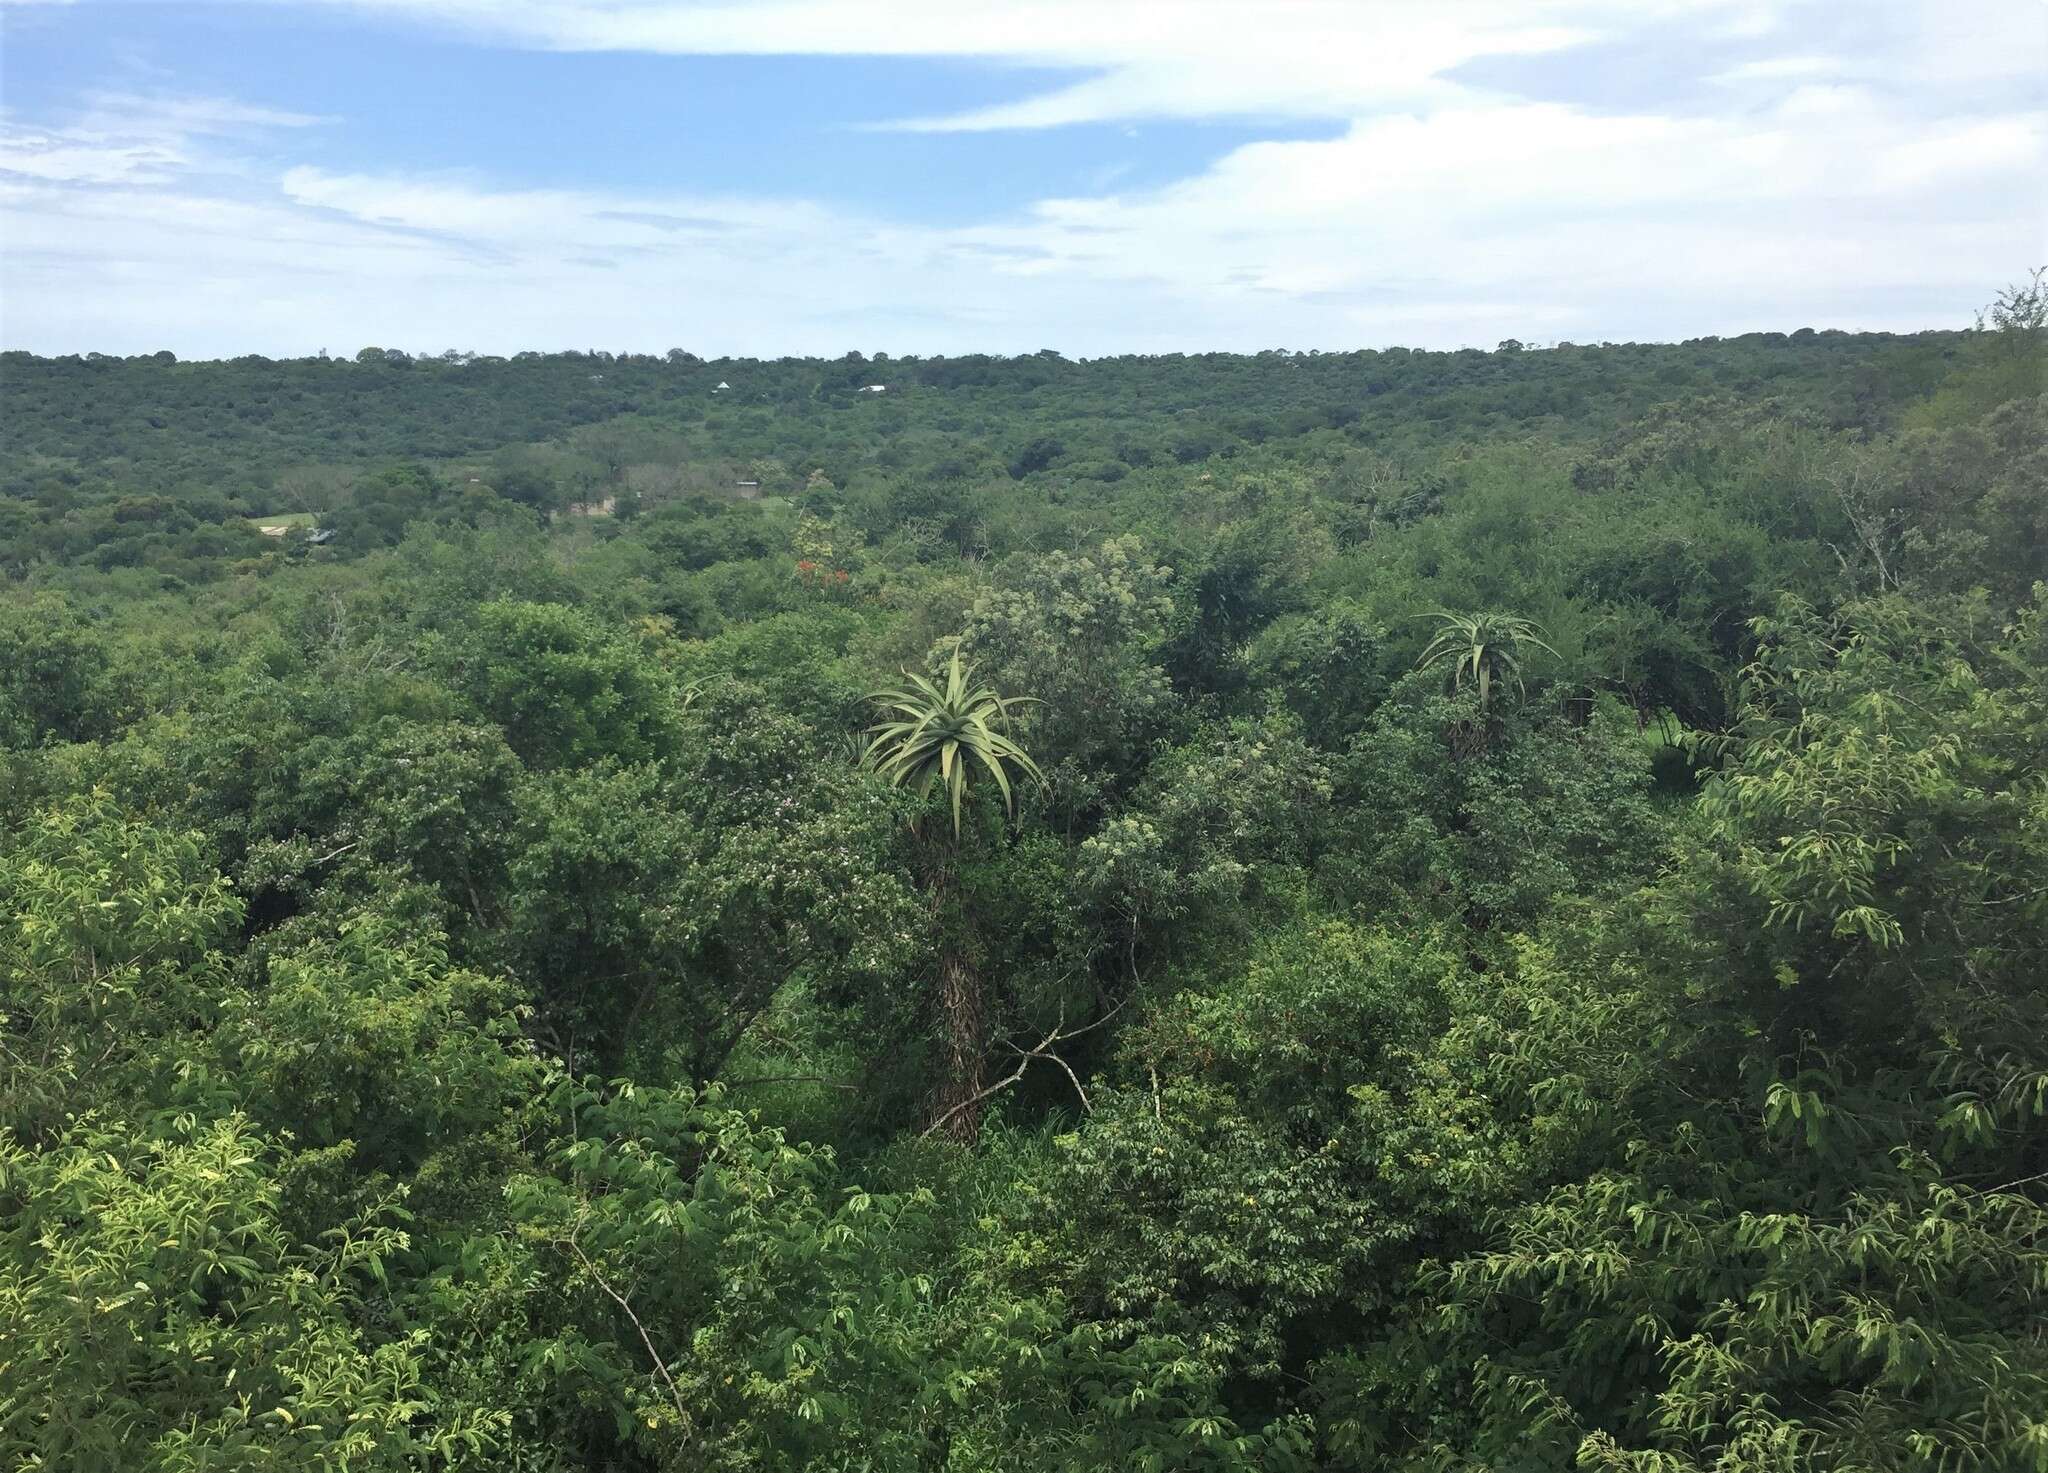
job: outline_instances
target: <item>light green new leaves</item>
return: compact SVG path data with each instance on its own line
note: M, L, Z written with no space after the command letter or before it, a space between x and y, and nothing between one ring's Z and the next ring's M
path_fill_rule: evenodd
M289 1229L274 1147L238 1115L203 1124L186 1119L159 1134L88 1116L40 1151L0 1132L0 1446L0 1461L11 1467L134 1469L139 1473L195 1473L199 1469L404 1471L425 1466L448 1429L473 1453L495 1447L498 1428L488 1423L418 1427L433 1398L420 1384L419 1335L368 1336L361 1327L362 1305L408 1245L402 1213L388 1196L309 1243Z

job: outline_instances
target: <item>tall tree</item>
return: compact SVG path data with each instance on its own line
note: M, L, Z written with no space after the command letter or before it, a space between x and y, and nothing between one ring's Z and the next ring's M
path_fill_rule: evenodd
M986 1003L961 915L946 913L954 909L963 802L977 766L1000 791L1006 812L1015 811L1010 768L1042 784L1044 779L1034 760L1008 734L1019 701L978 682L955 648L942 685L906 670L907 687L876 693L870 698L886 718L871 727L863 763L893 785L914 788L926 797L942 785L950 799L951 828L919 827L927 855L927 888L943 932L937 968L946 1071L934 1103L933 1120L960 1140L971 1141L978 1133L983 1092L981 1071L986 1029Z
M1439 627L1417 666L1424 670L1449 662L1451 687L1461 690L1468 682L1475 686L1482 711L1490 705L1493 688L1510 680L1521 690L1521 660L1524 647L1557 653L1541 639L1537 626L1530 620L1506 614L1487 612L1469 615L1439 613Z

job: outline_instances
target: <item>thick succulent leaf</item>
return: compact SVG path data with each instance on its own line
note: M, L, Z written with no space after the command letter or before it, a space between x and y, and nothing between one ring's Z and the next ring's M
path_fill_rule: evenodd
M1042 772L1023 749L1001 731L1013 707L1029 698L1006 698L988 684L974 682L972 669L955 649L948 661L943 687L922 675L905 671L906 688L873 692L868 699L885 718L868 728L870 739L863 753L864 764L886 780L901 787L916 782L927 797L935 784L945 784L958 833L972 765L979 763L999 788L1007 811L1015 812L1011 765L1042 784Z

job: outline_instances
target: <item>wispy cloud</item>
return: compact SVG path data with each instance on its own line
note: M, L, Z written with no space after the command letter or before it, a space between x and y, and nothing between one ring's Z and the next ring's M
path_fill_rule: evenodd
M1856 33L1867 66L1933 86L1947 79L2028 78L2048 59L2048 7L2031 0L1871 0L1844 11L1837 0L1113 0L1018 0L976 5L946 0L317 0L535 48L686 55L879 56L959 59L1075 71L1076 80L1018 101L928 114L915 109L878 127L933 132L1028 129L1151 118L1345 118L1446 104L1463 90L1444 79L1467 63L1490 58L1539 56L1664 30L1674 46L1778 42L1815 26L1844 26ZM1825 57L1789 53L1740 63L1722 74L1729 80L1820 76Z
M703 4L685 0L329 0L525 45L566 50L661 53L957 58L1086 73L1073 83L1015 103L898 120L881 126L921 132L1036 128L1142 118L1340 117L1443 94L1441 75L1476 57L1556 51L1651 18L1725 7L1724 0L1184 0L1014 0L1001 4L961 4L954 0L767 0Z
M1849 70L1848 64L1840 57L1813 55L1793 55L1772 57L1749 61L1712 75L1708 80L1728 84L1759 81L1800 80L1838 76Z
M78 131L49 132L0 123L0 176L11 174L54 182L104 184L141 183L171 179L187 160L182 151L153 143L115 139Z
M159 93L96 91L85 95L79 126L177 138L227 135L250 129L299 128L335 121L327 117L243 103L230 98Z
M253 106L220 97L95 92L82 99L71 115L52 125L30 126L0 117L0 172L56 183L141 185L167 183L205 164L223 168L227 159L211 155L208 141L277 129L305 128L328 120L305 114Z

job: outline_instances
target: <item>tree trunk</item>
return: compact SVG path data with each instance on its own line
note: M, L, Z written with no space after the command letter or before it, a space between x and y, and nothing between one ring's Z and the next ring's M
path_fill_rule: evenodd
M943 1075L933 1098L932 1119L944 1121L945 1132L966 1145L976 1141L985 1101L975 1098L982 1091L985 1018L980 980L961 947L948 944L939 960L939 998L941 1014Z
M949 836L934 843L928 893L942 937L937 968L941 1075L933 1090L930 1118L956 1140L970 1144L977 1139L985 1102L976 1098L982 1089L986 1018L981 980L972 964L963 916L956 913L955 845Z

